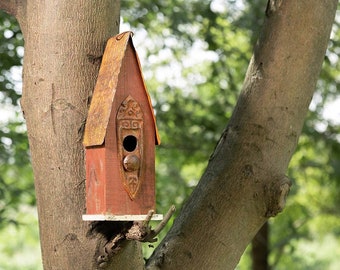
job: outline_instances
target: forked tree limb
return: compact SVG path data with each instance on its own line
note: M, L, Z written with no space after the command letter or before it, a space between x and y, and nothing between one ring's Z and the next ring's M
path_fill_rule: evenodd
M123 226L122 223L108 222L101 222L98 224L102 225L102 228L112 226L112 231L116 230L117 226L120 225L120 230L116 235L113 231L112 237L104 246L102 250L97 258L97 264L99 268L104 268L108 266L113 258L113 256L120 252L122 248L126 247L126 240L132 240L140 242L147 242L152 243L157 241L157 238L155 238L162 230L170 219L175 211L175 207L176 206L172 205L162 220L155 229L152 229L149 223L151 220L155 210L150 210L147 215L144 221L125 222Z
M157 238L155 238L164 228L172 216L176 209L174 205L172 205L169 209L167 213L165 215L162 221L159 223L155 229L152 229L149 225L149 223L151 219L154 212L153 210L150 210L145 220L141 222L135 222L134 224L126 235L127 240L134 240L142 242L148 242L152 243L157 241Z
M234 269L248 244L267 219L282 211L290 186L290 181L285 175L290 160L295 150L322 65L337 7L338 1L334 0L321 1L317 0L276 0L270 0L267 7L265 24L249 65L241 94L232 116L210 160L205 173L175 221L173 226L147 263L147 269Z

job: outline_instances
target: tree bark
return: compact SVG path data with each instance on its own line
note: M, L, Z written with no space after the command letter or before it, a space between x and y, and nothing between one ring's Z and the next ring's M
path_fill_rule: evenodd
M248 244L267 219L282 210L291 183L284 175L297 143L322 64L337 6L337 1L295 0L278 1L270 0L268 4L265 24L248 69L242 91L232 117L219 142L200 181L169 232L148 262L148 269L234 269Z
M270 269L268 261L269 249L269 225L266 221L257 233L252 241L251 250L252 266L252 270L268 270Z

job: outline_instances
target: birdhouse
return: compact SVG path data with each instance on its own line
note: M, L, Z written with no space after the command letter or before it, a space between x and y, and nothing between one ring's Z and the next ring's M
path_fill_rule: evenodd
M131 32L125 32L108 40L102 61L87 118L83 143L85 147L86 161L86 215L83 215L83 220L144 220L149 210L155 210L155 146L160 143L151 101L146 89L137 53L133 45ZM153 219L162 219L162 215L154 214Z

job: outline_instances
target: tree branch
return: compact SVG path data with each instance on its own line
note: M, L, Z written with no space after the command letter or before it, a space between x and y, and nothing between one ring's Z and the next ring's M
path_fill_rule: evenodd
M232 117L215 151L201 180L174 223L172 228L149 260L146 269L234 269L248 244L265 221L282 210L290 185L289 181L284 175L291 157L294 152L321 68L337 6L337 0L320 1L316 0L294 0L278 1L270 0L266 15L266 21L259 41L256 47L247 72L243 88Z

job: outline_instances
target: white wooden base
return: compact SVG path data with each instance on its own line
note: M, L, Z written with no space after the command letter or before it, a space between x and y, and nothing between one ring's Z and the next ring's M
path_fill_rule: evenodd
M84 221L142 221L146 219L147 215L116 215L102 214L96 215L82 215L83 222ZM161 220L163 219L163 215L161 214L153 214L151 220Z

